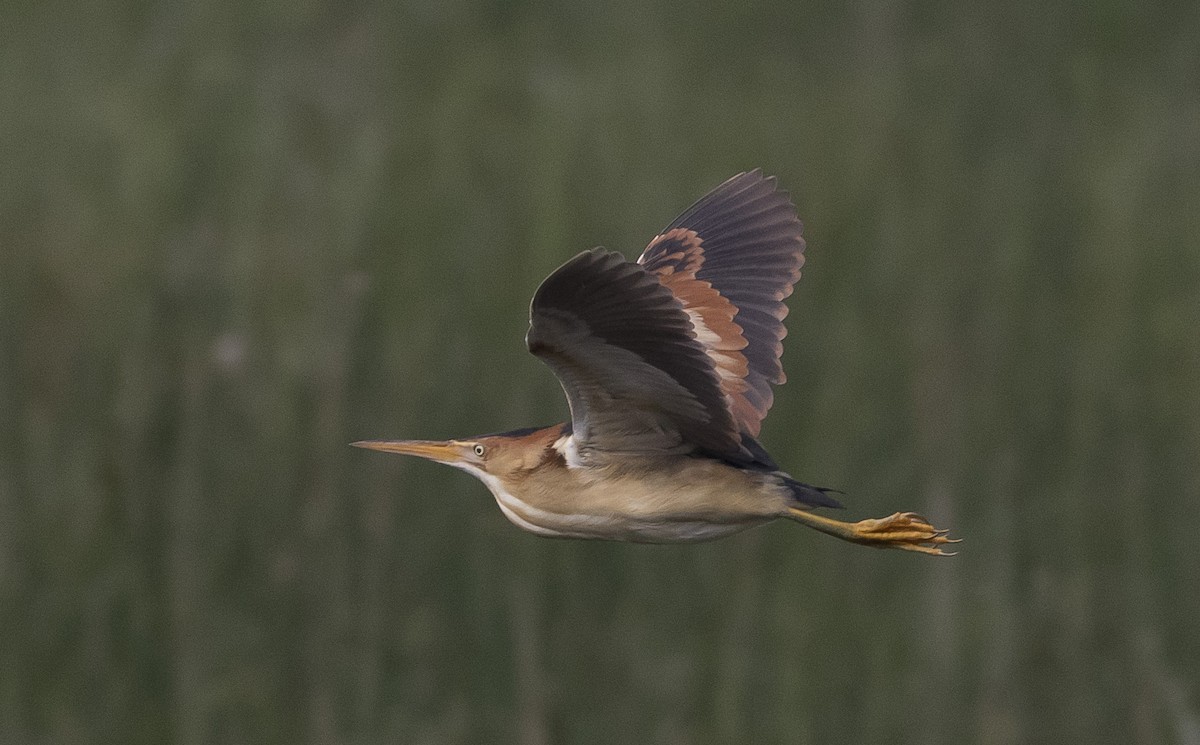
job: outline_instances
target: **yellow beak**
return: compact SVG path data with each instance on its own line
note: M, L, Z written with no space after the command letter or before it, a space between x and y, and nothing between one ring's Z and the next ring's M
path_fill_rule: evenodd
M352 446L384 452L412 455L442 463L452 464L463 460L461 444L451 441L433 441L404 440L400 441L362 441L351 443Z

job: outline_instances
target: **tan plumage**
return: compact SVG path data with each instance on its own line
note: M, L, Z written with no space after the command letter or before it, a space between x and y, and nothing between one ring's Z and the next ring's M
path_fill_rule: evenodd
M422 457L467 470L488 485L505 515L516 525L539 535L652 542L696 541L720 537L782 516L836 536L859 543L945 555L939 546L952 541L914 513L898 513L883 519L846 523L814 514L810 508L840 506L827 490L798 482L779 469L756 439L773 399L771 385L784 382L780 358L787 309L783 302L800 276L804 247L800 222L786 194L757 171L736 175L692 206L650 242L636 264L602 248L583 252L551 274L534 293L527 344L557 375L569 402L570 423L451 441L373 441L354 443L361 447Z

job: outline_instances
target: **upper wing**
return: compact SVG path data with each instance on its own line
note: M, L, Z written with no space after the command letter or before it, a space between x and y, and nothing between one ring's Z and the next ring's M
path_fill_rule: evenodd
M576 445L583 461L599 462L609 452L686 452L699 448L716 453L741 453L740 441L709 358L692 330L693 325L678 299L644 267L627 261L621 254L597 249L581 253L551 274L538 288L531 305L531 325L526 339L529 350L548 364L559 378L569 402Z
M786 192L778 191L774 177L766 178L757 170L732 177L690 207L649 243L638 262L657 275L664 286L678 298L694 324L697 337L718 371L721 388L737 430L756 437L774 399L771 385L786 382L780 360L788 310L783 300L790 295L804 261L802 225Z

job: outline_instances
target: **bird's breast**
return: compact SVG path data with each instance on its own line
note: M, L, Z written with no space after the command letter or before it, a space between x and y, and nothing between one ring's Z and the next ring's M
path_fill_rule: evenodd
M570 468L536 472L517 483L507 484L492 476L483 478L506 517L520 528L543 536L618 540L661 543L703 541L728 535L773 519L786 508L786 498L776 483L765 474L746 472L718 462L680 457L648 468Z

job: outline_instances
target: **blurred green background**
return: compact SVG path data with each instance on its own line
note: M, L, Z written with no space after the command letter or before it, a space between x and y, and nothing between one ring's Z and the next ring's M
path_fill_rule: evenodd
M1200 94L1200 6L1111 2L605 3L183 2L111 3L5 2L0 14L0 741L7 743L1200 743L1200 734ZM567 411L554 377L523 349L528 300L540 279L579 250L599 244L634 255L673 216L725 177L757 166L779 176L805 218L810 257L792 305L784 386L763 432L766 446L799 479L844 489L851 519L918 509L967 540L954 561L867 550L785 523L698 546L640 546L541 540L509 526L482 485L454 470L348 448L358 438L462 436L560 420Z

